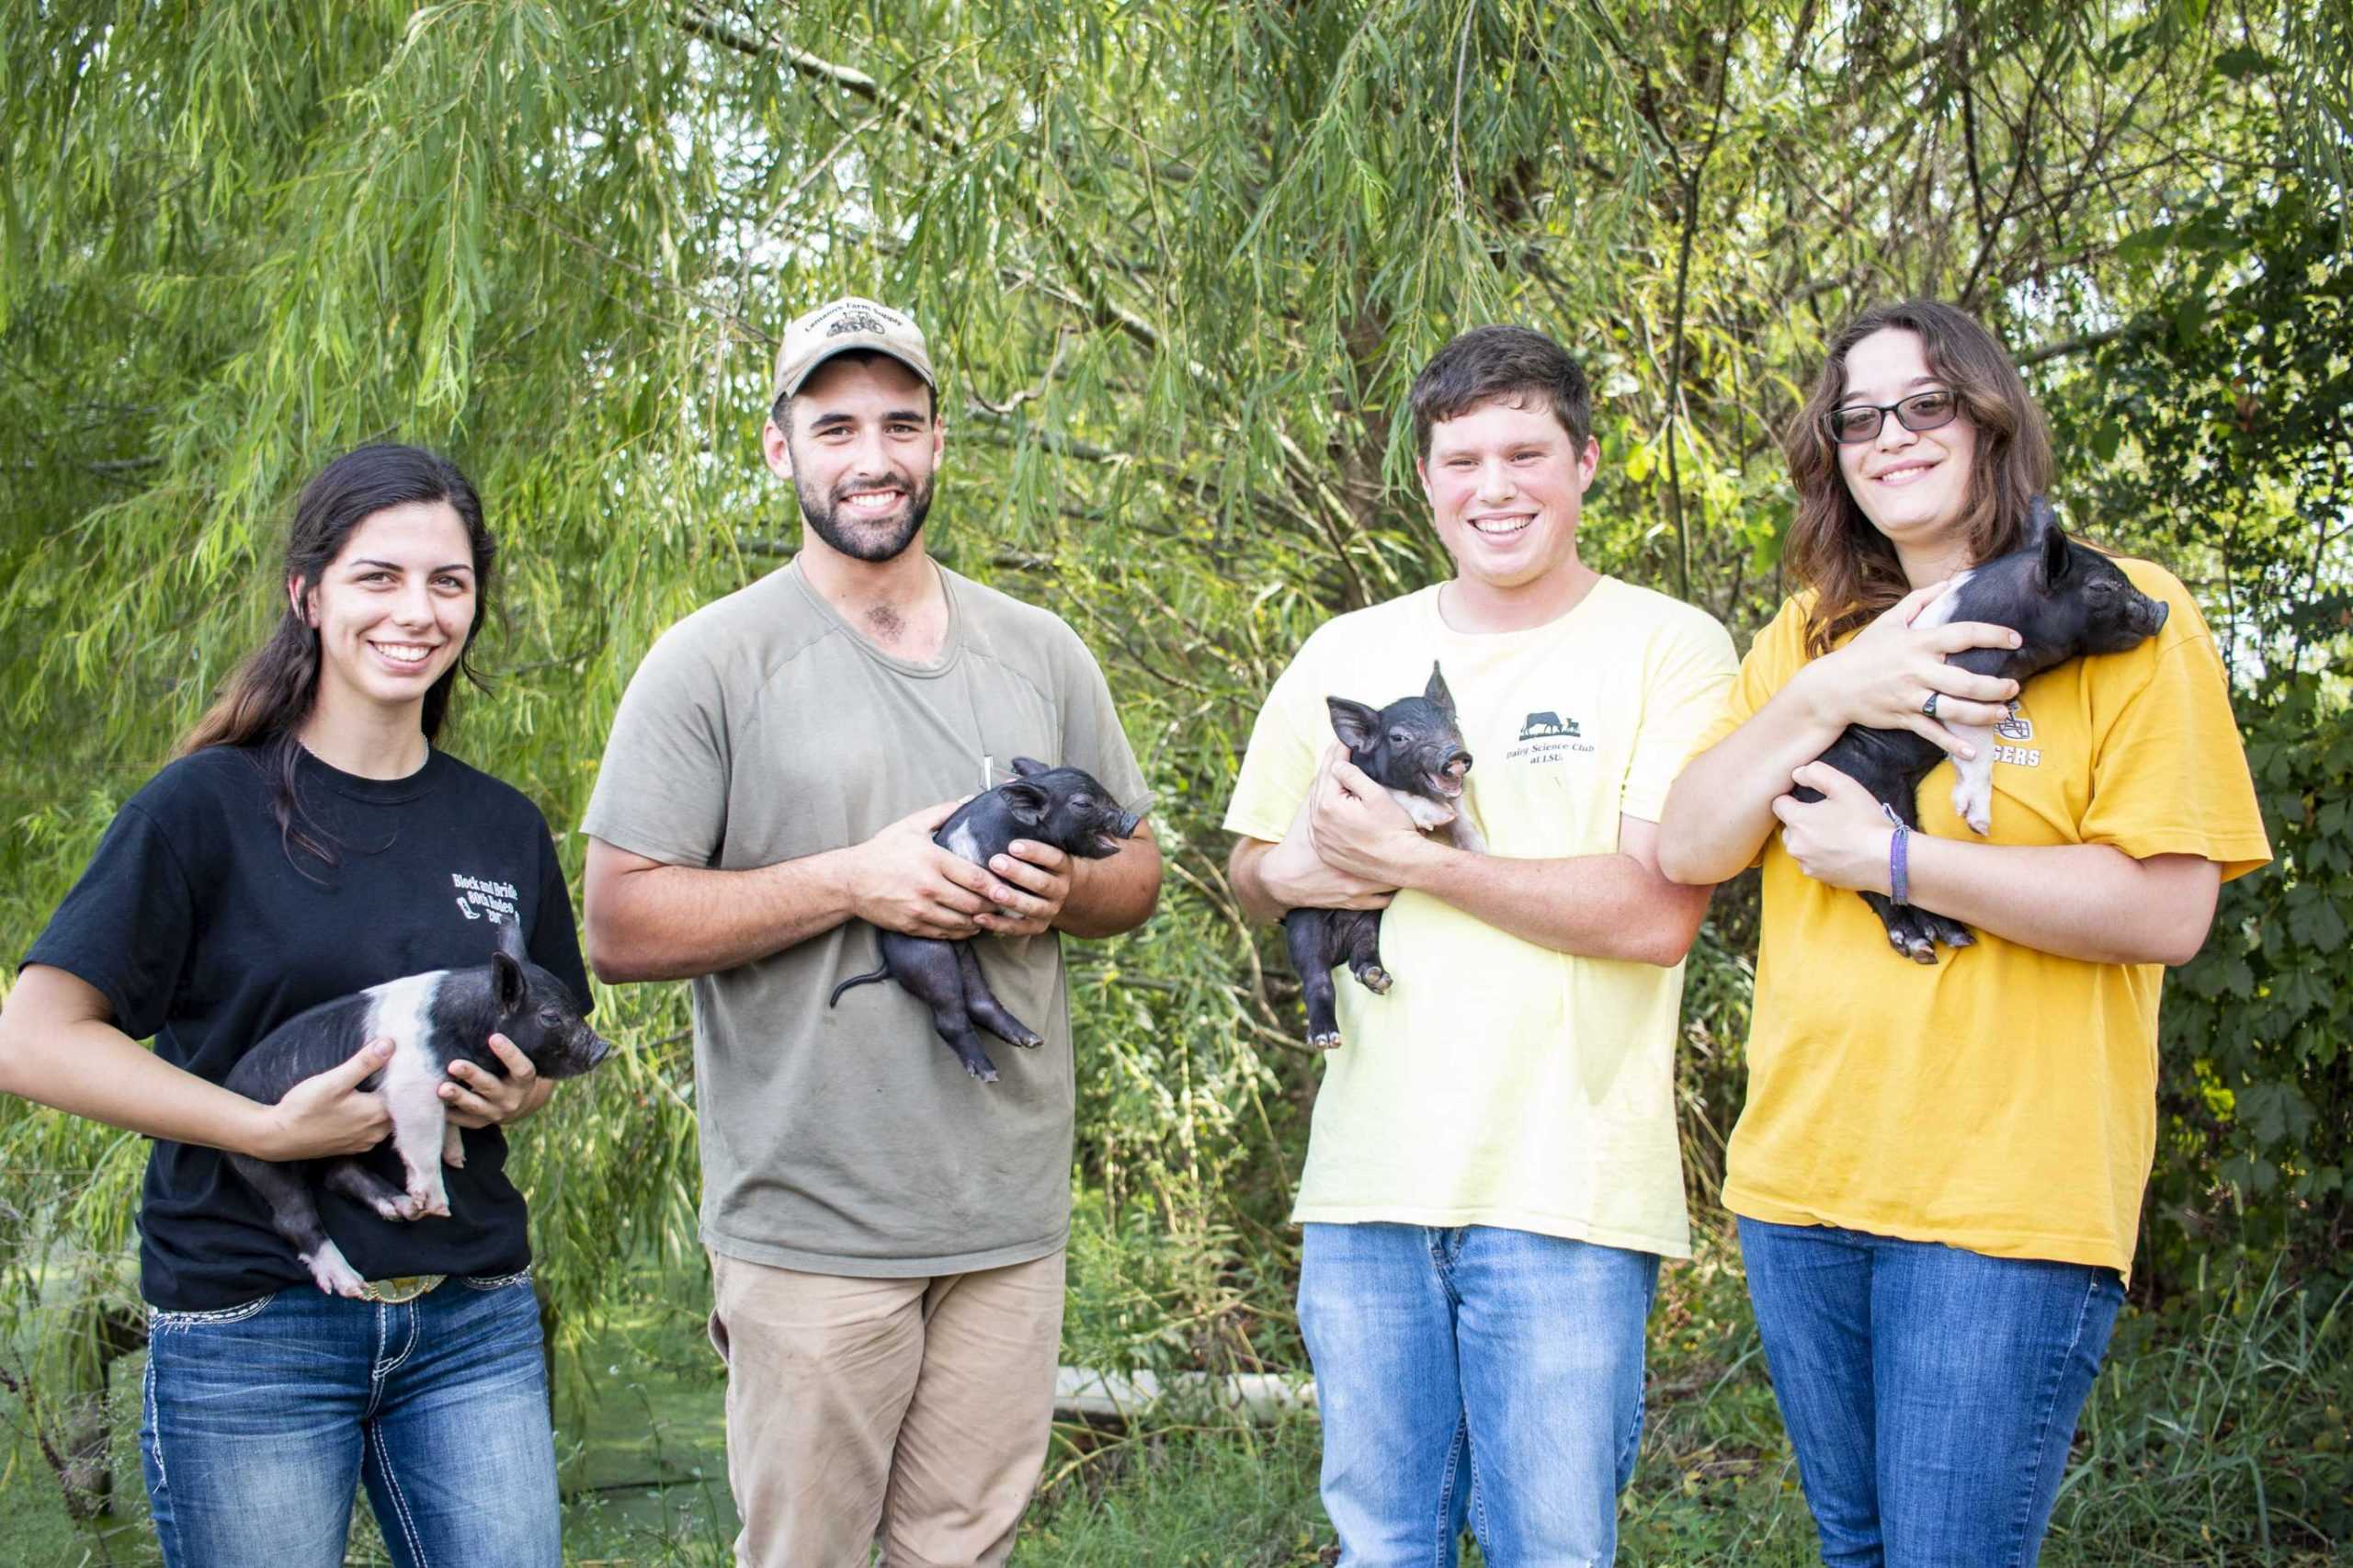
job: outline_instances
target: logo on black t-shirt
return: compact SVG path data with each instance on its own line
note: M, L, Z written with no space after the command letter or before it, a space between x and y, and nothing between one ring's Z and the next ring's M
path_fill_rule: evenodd
M509 882L482 879L452 872L452 883L459 890L455 901L460 913L469 920L488 918L494 925L517 917L517 889Z

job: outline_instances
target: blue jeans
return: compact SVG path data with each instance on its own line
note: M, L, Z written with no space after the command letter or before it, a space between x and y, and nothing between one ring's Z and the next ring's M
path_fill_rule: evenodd
M561 1557L555 1468L536 1299L527 1273L495 1280L450 1279L423 1297L396 1306L347 1300L301 1286L218 1312L153 1312L140 1443L155 1528L168 1568L335 1568L343 1562L356 1484L363 1479L392 1562L404 1568L556 1568Z
M2005 1258L1829 1227L1794 1227L1740 1218L1739 1230L1750 1290L1778 1403L1793 1443L1824 1563L1838 1568L2022 1568L2035 1562L2060 1486L2077 1416L2097 1375L2123 1293L2118 1276L2107 1267Z
M1644 1327L1658 1269L1656 1256L1501 1228L1312 1223L1305 1225L1298 1312L1314 1369L1323 1428L1322 1500L1340 1537L1343 1568L1451 1568L1467 1521L1492 1568L1553 1568L1613 1562L1617 1496L1631 1474L1643 1419Z

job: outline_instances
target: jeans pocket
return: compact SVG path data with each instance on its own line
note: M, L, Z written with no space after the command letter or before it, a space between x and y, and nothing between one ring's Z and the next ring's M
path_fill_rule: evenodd
M461 1276L462 1283L469 1289L481 1291L493 1291L518 1286L529 1286L533 1279L532 1268L528 1266L521 1270L505 1275L491 1277Z
M148 1324L151 1337L168 1331L192 1329L239 1323L256 1315L277 1297L273 1293L228 1308L201 1311L168 1311L149 1307Z

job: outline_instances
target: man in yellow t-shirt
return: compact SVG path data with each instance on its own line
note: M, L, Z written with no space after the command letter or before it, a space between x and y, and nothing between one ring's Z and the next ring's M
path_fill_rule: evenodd
M1340 1047L1328 1058L1294 1216L1304 1227L1299 1311L1324 1414L1323 1498L1351 1564L1449 1564L1467 1517L1490 1562L1609 1562L1614 1552L1616 1496L1629 1477L1642 1418L1643 1327L1660 1257L1689 1255L1671 1085L1682 960L1707 903L1658 871L1655 823L1677 769L1722 702L1736 665L1728 636L1703 612L1591 571L1575 552L1580 504L1598 464L1586 378L1559 345L1525 328L1483 327L1456 337L1423 370L1411 392L1418 471L1456 574L1442 584L1328 622L1303 645L1260 712L1228 812L1233 888L1253 916L1272 921L1292 907L1385 908L1380 950L1394 985L1379 997L1339 977ZM1336 744L1324 699L1338 695L1378 707L1422 690L1435 659L1445 676L1472 757L1464 801L1487 853L1426 838Z

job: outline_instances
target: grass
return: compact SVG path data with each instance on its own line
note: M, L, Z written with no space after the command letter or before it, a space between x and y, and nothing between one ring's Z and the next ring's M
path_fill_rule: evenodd
M2046 1564L2297 1568L2340 1562L2353 1544L2353 1300L2288 1290L2276 1278L2245 1280L2161 1319L2128 1311L2086 1415L2044 1558ZM716 1568L729 1561L734 1517L725 1484L719 1368L701 1335L700 1282L642 1281L568 1362L558 1422L569 1563ZM1693 1264L1666 1271L1652 1328L1650 1412L1641 1464L1621 1512L1621 1563L1800 1565L1813 1562L1813 1539L1749 1319L1735 1255L1712 1243ZM1332 1561L1336 1540L1316 1499L1317 1426L1302 1417L1257 1428L1168 1425L1133 1433L1059 1426L1043 1487L1013 1559L1022 1568L1307 1568ZM67 1520L52 1477L26 1437L22 1407L0 1396L0 1556L32 1564L154 1563L134 1448L137 1356L113 1369L117 1513L99 1528ZM362 1506L349 1562L385 1562Z

